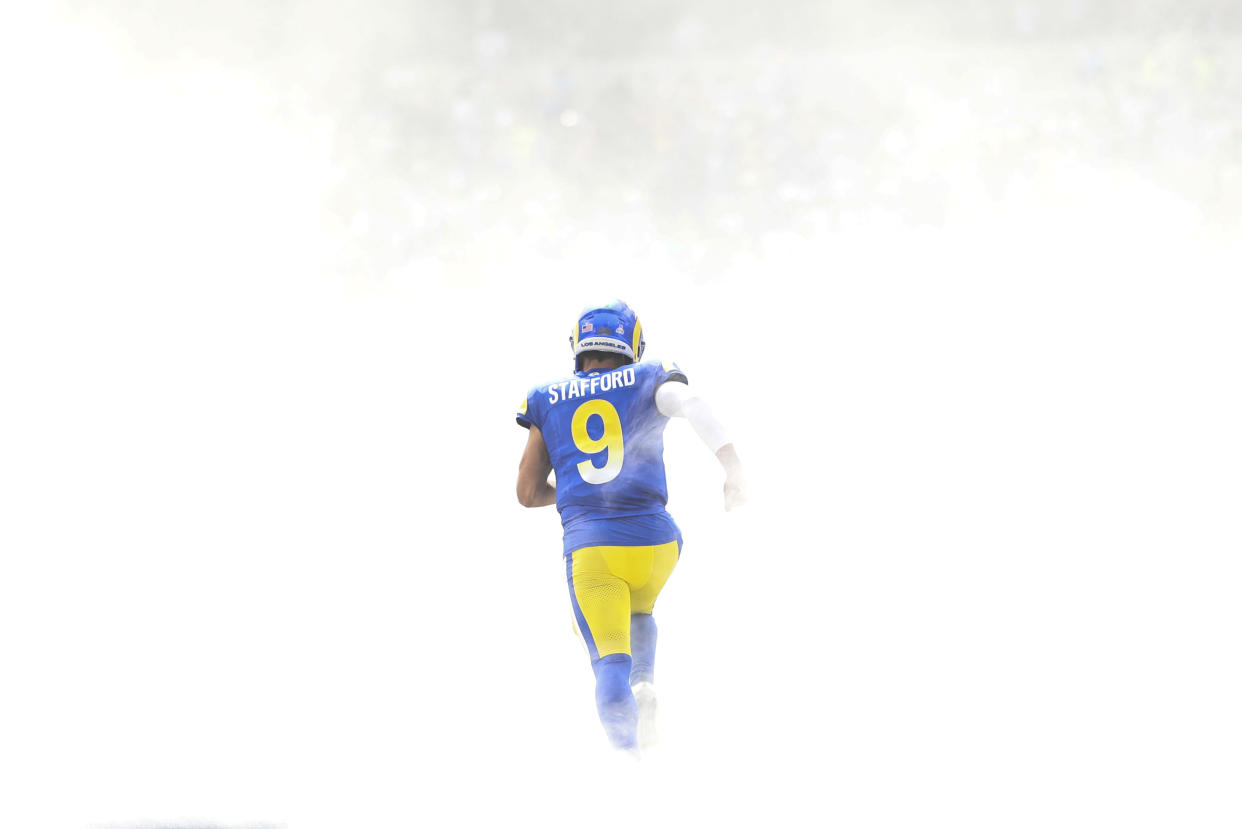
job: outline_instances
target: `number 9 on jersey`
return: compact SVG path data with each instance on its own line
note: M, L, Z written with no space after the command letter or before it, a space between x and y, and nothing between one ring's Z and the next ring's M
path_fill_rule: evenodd
M589 484L600 485L612 480L620 473L624 459L624 450L621 420L616 408L608 401L596 398L585 402L574 412L571 423L571 433L575 446L585 454L590 455L606 452L606 462L601 468L590 458L579 463L577 468L583 480ZM586 427L592 416L599 417L603 425L602 435L598 438L591 438Z

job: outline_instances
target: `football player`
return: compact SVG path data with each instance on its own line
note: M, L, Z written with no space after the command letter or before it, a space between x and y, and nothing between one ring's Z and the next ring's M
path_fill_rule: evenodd
M596 679L596 703L606 733L614 747L633 752L654 742L656 625L651 614L657 597L676 565L683 542L679 528L666 510L667 495L662 434L671 417L684 417L725 468L724 499L728 511L746 500L743 471L731 440L706 403L688 388L686 376L674 362L642 362L645 343L639 319L625 302L616 301L582 311L569 338L574 357L574 374L533 388L518 411L517 422L530 431L518 473L517 498L526 508L556 504L563 526L563 552L573 614L589 653Z

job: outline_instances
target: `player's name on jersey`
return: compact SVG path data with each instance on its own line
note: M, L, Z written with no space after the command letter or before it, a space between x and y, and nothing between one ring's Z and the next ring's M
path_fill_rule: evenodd
M583 378L572 379L549 386L549 405L555 404L561 401L608 391L612 389L633 385L636 381L636 374L632 365L602 374L598 374Z

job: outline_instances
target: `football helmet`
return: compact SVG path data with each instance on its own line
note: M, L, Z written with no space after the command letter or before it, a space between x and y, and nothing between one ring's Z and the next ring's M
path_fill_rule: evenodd
M635 363L641 359L645 345L640 321L634 311L625 303L618 299L603 305L589 306L580 313L570 337L570 342L575 361L575 371L581 370L581 354L593 351L620 355Z

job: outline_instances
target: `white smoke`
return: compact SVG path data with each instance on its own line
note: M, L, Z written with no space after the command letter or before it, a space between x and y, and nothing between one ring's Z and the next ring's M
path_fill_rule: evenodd
M354 19L323 3L184 5L140 15L119 4L31 11L5 36L14 115L4 154L6 246L0 302L1 631L7 680L0 694L0 824L17 826L470 824L529 817L542 823L955 825L1204 825L1239 817L1225 787L1237 777L1239 673L1227 655L1237 628L1238 296L1237 22L1227 7L1093 4L939 4L941 15L893 4L779 4L737 21L691 2L614 12L596 25L569 4L525 16L510 4L366 3ZM750 507L725 515L715 463L683 423L667 431L670 508L686 535L685 553L658 606L662 746L636 766L612 765L594 710L589 664L572 635L555 511L518 508L512 487L525 434L511 419L525 389L569 369L568 326L583 303L616 294L640 311L652 356L676 359L731 429L753 480Z

